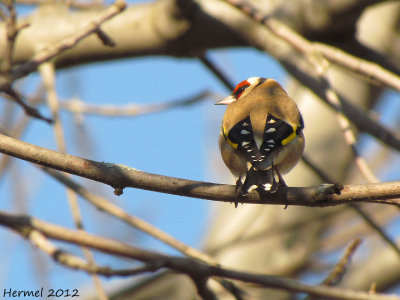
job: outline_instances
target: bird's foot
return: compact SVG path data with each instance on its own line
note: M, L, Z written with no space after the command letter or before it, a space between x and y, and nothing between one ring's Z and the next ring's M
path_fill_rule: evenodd
M237 179L235 188L235 192L237 195L239 190L240 192L240 196L245 196L242 193L242 188L243 184L241 178L241 176ZM237 208L239 200L235 200L234 205L235 203L235 208ZM237 197L236 199L238 199Z
M239 177L236 182L235 193L236 193L240 190L241 190L243 184L241 178L242 177Z

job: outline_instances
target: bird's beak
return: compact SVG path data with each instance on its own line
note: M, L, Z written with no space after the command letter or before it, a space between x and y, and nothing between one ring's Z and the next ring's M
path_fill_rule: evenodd
M228 105L232 103L236 100L234 96L233 98L232 94L231 96L229 96L221 100L214 104L217 105Z

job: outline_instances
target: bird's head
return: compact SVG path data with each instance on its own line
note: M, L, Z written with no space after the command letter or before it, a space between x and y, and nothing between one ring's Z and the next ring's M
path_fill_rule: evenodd
M231 95L215 103L215 105L228 105L236 101L241 97L247 94L253 90L256 87L266 81L266 78L256 77L251 77L241 82L236 86Z

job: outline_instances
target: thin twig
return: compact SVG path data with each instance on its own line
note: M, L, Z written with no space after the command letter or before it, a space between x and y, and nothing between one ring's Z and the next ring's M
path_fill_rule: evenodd
M20 105L24 110L26 114L35 118L41 119L51 123L51 120L42 116L38 110L34 107L29 105L23 101L22 97L12 88L12 74L13 58L15 43L18 34L22 29L28 27L27 22L17 27L17 15L15 7L15 0L10 0L5 2L8 12L8 16L5 21L6 23L6 43L4 57L0 66L0 81L4 87L0 90L4 95L4 96Z
M349 264L352 257L362 241L360 238L355 238L345 250L345 251L343 255L332 271L330 273L322 282L322 284L330 285L334 285L338 284L340 280L341 280Z
M318 43L313 43L313 47L327 59L331 62L337 65L345 68L353 72L373 81L395 90L400 91L400 77L394 73L387 70L383 68L377 64L352 55L340 49L331 46L326 44Z
M36 53L33 58L12 71L13 79L14 80L21 78L36 70L39 65L52 59L63 52L75 46L79 42L91 34L96 32L101 25L106 21L110 19L123 11L126 7L126 3L122 0L116 0L115 3L108 8L102 13L80 29L77 33L69 37L67 37L56 43L52 45L49 45Z
M42 77L43 83L47 93L47 104L51 111L54 122L53 128L57 146L60 152L65 153L66 151L66 146L63 127L60 119L59 110L59 101L55 84L55 77L56 77L54 64L50 62L45 62L39 66L39 70ZM84 230L82 216L80 210L76 193L71 189L67 188L66 191L70 210L74 220L75 226L78 230ZM98 295L101 300L107 300L108 298L103 286L97 275L93 273L92 278ZM94 257L90 251L86 248L82 246L82 250L89 264L95 265Z
M39 70L46 93L47 104L51 112L53 121L53 129L57 147L60 152L66 153L66 145L64 135L64 130L62 124L60 120L59 111L59 101L58 96L56 91L55 80L55 65L51 62L45 62L39 66Z
M342 109L342 105L340 99L330 86L330 84L326 78L321 75L321 82L326 92L326 99L335 106L337 115L338 122L343 133L345 140L350 148L353 154L353 158L356 165L358 169L363 176L369 183L377 182L381 181L376 177L371 169L368 165L364 158L362 158L356 146L356 138L355 134L351 128L350 120L343 114Z
M26 103L18 93L10 86L9 86L2 91L4 95L5 96L11 100L15 101L18 104L22 107L27 115L32 117L35 118L46 121L47 123L52 124L53 120L42 115L37 108Z
M359 238L355 238L346 249L343 255L333 269L328 275L321 283L322 284L332 286L336 285L340 282L344 275L347 269L351 259L357 249L361 243L361 239ZM309 295L302 299L305 300L309 300L316 299L312 296Z
M5 130L5 128L0 128L0 133L16 138L20 138L20 137L25 131L28 125L31 120L30 116L29 118L26 114L21 116L19 120L13 127L10 131ZM3 156L0 162L0 182L2 177L3 177L7 170L11 161L12 156ZM34 96L29 98L29 104L33 106L37 104L42 101L42 92L40 87Z
M104 32L101 28L97 28L95 31L95 32L100 40L101 40L104 46L115 47L116 45L116 44L113 39Z
M13 57L16 39L20 31L28 27L30 25L25 22L18 25L17 22L17 13L15 7L15 0L8 0L4 2L8 12L8 17L4 14L2 10L0 12L0 16L5 20L6 26L6 43L4 57L1 64L0 68L0 72L7 76L7 74L11 72L13 61Z
M15 42L18 32L16 28L16 23L17 17L14 2L13 0L5 1L8 11L9 15L6 21L6 32L7 34L5 51L4 55L4 59L1 65L1 72L5 75L10 72L12 67L13 53Z
M374 231L378 233L385 242L395 251L399 258L400 258L400 249L396 242L391 238L389 236L364 210L360 207L360 205L355 204L351 204L351 206L363 219Z
M65 1L68 6L73 7L86 9L91 8L95 8L102 7L105 5L104 4L97 1L87 2L89 1ZM16 3L24 5L37 5L50 4L54 4L54 0L16 0Z
M376 294L377 285L376 282L372 282L370 286L369 293L372 294Z
M79 257L71 254L59 249L51 242L40 231L32 229L34 230L30 230L26 237L31 241L33 245L37 247L46 253L57 262L66 267L77 270L81 270L86 272L92 275L94 274L101 275L108 277L117 276L130 276L137 275L149 272L153 272L160 267L150 264L148 264L142 267L133 269L122 269L118 270L112 269L108 267L101 267L96 265L91 262L87 263L86 261Z
M222 71L208 58L206 54L204 54L199 56L200 61L220 80L225 86L229 91L233 91L234 87L234 86L232 83Z
M110 117L129 117L155 113L166 110L184 106L188 106L199 102L211 97L212 98L217 98L216 94L206 90L192 96L167 102L142 106L135 104L130 104L121 106L109 105L95 105L86 103L78 99L74 99L66 101L60 101L60 109L69 111L70 112L78 114L88 114L105 116Z

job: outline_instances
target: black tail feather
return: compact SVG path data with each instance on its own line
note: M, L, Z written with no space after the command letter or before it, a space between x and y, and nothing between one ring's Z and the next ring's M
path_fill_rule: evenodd
M246 178L241 188L241 194L246 195L250 193L256 189L260 189L270 193L276 192L278 188L278 183L275 179L273 167L271 167L265 170L258 170L253 166L247 171Z

